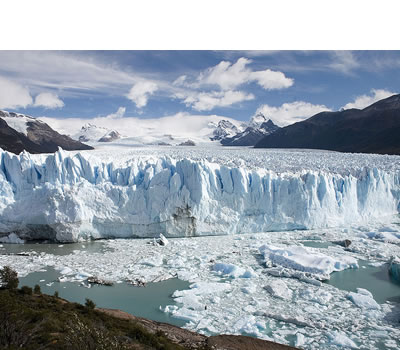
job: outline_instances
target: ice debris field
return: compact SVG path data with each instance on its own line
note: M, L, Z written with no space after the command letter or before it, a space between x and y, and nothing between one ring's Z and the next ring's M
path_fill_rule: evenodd
M393 218L393 224L381 225L355 226L344 229L274 232L252 234L166 239L163 244L156 243L151 239L121 239L107 240L92 244L101 244L102 249L89 249L90 244L83 243L83 248L63 254L67 244L57 248L62 254L40 252L41 244L31 245L24 255L2 255L10 249L6 243L0 249L0 265L10 264L22 276L51 267L59 271L59 280L42 282L57 285L61 288L64 282L74 281L87 286L85 282L90 275L116 283L130 281L155 282L176 277L191 283L189 289L175 291L173 295L175 303L160 308L159 312L186 322L183 327L206 334L230 333L244 334L295 346L305 349L339 349L343 348L366 349L398 349L400 345L400 282L397 286L397 298L378 303L375 296L368 290L369 284L353 290L343 290L326 283L330 276L349 269L361 270L360 261L367 261L369 266L384 265L387 272L387 263L393 255L400 255L400 245L385 238L385 233L400 234L399 218ZM324 243L350 239L352 243L346 248L332 243L323 249ZM322 247L307 247L306 242ZM23 245L19 245L20 251L24 252Z
M398 349L400 345L400 286L398 296L381 301L365 284L349 291L327 284L332 275L375 266L381 266L399 276L400 237L399 214L400 190L400 157L313 151L175 147L135 148L110 147L88 152L58 152L53 155L32 155L25 153L17 156L1 151L0 174L0 229L1 233L0 265L11 265L21 276L51 267L60 273L57 284L72 280L83 285L92 276L117 283L130 281L155 282L175 277L191 283L189 289L174 291L174 303L158 310L186 323L184 327L205 334L233 333L249 335L307 349ZM68 244L60 245L61 255L52 250L42 251L31 246L24 254L12 254L9 242L19 243L31 239L46 239L69 242L94 238L109 238L101 243L102 249L67 250Z
M78 152L59 152L48 155L31 155L25 152L18 156L0 150L0 232L4 235L14 232L20 239L45 239L67 242L89 239L124 237L154 237L162 233L168 237L178 237L262 232L284 230L336 227L382 219L398 213L400 200L400 157L313 151L298 151L210 148L175 147L137 148L110 147L94 151Z

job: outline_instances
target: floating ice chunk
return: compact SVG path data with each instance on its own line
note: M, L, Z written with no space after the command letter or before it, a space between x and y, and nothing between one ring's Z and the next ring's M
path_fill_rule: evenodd
M254 283L247 283L246 285L241 288L242 292L246 294L252 294L256 292L257 288L256 289L256 284Z
M305 338L303 334L298 332L296 335L295 345L296 347L300 347L305 344Z
M400 259L398 258L391 258L389 268L389 272L393 278L400 282Z
M367 296L371 298L373 298L373 297L372 293L367 290L363 288L357 288L356 291L357 289L357 293Z
M92 276L93 275L84 271L81 271L77 273L74 278L79 281L82 280L86 280L87 278Z
M205 310L206 305L214 299L219 293L223 293L231 290L231 286L227 283L205 282L199 282L191 285L189 290L175 291L172 296L176 302L184 305L183 309L187 309L192 310L201 311ZM212 297L211 299L209 298L211 293Z
M247 315L249 316L244 316L240 317L232 327L233 333L240 334L245 334L252 335L258 337L260 337L261 334L259 328L258 322L257 322L255 317L251 315Z
M161 233L160 234L159 239L157 241L158 244L162 246L166 246L169 242L165 236Z
M345 333L337 331L333 331L327 334L330 341L330 343L340 347L358 349L358 347L355 342L350 339Z
M25 241L21 239L14 233L10 233L9 235L4 237L0 237L0 242L5 243L17 244L21 244L25 243Z
M250 268L246 269L240 267L233 264L220 263L216 263L213 267L213 270L223 275L224 275L235 278L239 277L246 278L250 278L256 276L255 272Z
M277 279L273 279L270 284L264 287L270 294L278 298L290 300L292 297L292 291L289 289L284 281Z
M61 269L60 272L61 275L68 275L72 273L73 271L72 269L68 267L65 267Z
M369 309L380 310L380 306L373 298L372 294L368 291L364 289L358 287L357 292L358 293L350 292L347 296L347 298L353 302L356 305L361 308L365 309Z
M154 255L154 256L147 258L142 259L139 263L143 265L147 265L153 267L162 266L163 264L163 257L160 255Z
M259 248L260 252L264 257L267 266L279 266L305 272L309 272L315 274L328 275L335 271L340 271L349 268L358 268L357 260L352 257L343 255L339 258L334 258L330 256L298 246L288 246L278 247L271 245L264 245Z
M382 242L386 242L398 244L400 243L400 232L397 232L393 230L387 232L379 230L379 232L374 232L374 231L366 233L365 234L366 237L370 239L377 240Z
M310 288L303 290L300 292L300 296L305 299L308 300L315 302L322 305L328 305L333 297L331 293L326 290L321 289L315 290L315 288Z

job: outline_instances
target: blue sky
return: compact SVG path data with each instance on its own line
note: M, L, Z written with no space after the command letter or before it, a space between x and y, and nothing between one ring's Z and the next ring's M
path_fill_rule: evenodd
M19 112L38 117L43 116L62 118L72 117L86 119L114 114L119 110L122 117L154 118L184 113L191 115L221 115L245 121L258 112L262 112L279 124L286 125L306 118L322 110L335 110L354 107L361 108L377 100L400 92L400 51L0 51L0 109Z

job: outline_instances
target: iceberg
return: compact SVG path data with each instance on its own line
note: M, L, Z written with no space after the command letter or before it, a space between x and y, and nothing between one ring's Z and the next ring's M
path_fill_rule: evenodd
M357 288L357 293L353 292L350 292L347 296L347 298L353 302L354 304L363 309L373 309L380 310L380 306L374 299L372 294L368 291L362 288Z
M400 258L394 257L393 256L390 260L389 265L389 272L392 277L396 280L400 282Z
M258 158L252 159L252 151L247 150L233 151L229 154L216 148L212 151L218 156L209 158L194 150L185 151L171 150L171 156L156 154L143 156L134 152L122 157L117 150L105 152L67 152L60 150L54 154L34 155L24 152L17 156L0 150L0 235L7 236L12 233L25 240L44 239L63 242L116 237L159 237L160 233L168 237L180 237L336 227L377 219L398 213L400 206L400 173L398 169L398 157L387 159L383 156L377 159L386 166L374 167L378 163L374 157L346 155L346 164L351 168L351 158L358 159L362 167L336 170L329 165L321 166L317 161L318 156L301 154L297 161L291 153L280 152L275 160L270 153L257 153ZM331 162L344 162L342 154L333 154ZM288 168L277 169L277 163L288 161ZM306 168L304 161L308 158L312 159ZM228 156L239 159L226 161Z
M307 273L316 278L324 280L329 278L329 276L332 272L339 271L350 268L358 268L358 264L356 259L350 256L342 256L339 258L332 257L316 251L299 246L284 246L280 247L266 244L260 247L259 250L263 257L267 267L275 266L302 272Z

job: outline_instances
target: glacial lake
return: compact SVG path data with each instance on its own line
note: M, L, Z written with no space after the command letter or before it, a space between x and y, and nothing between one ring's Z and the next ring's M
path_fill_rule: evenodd
M93 300L98 307L115 309L119 309L139 317L142 317L179 326L183 326L186 322L172 317L160 310L160 306L164 308L167 305L175 305L174 299L171 296L175 290L189 289L189 283L175 278L155 283L149 283L144 287L138 287L130 285L126 283L117 283L112 286L93 285L89 288L83 286L76 282L60 282L56 279L61 275L51 267L44 271L35 272L19 278L20 282L19 286L27 285L33 288L36 284L40 285L42 293L53 295L56 290L60 297L70 301L84 304L86 298Z

